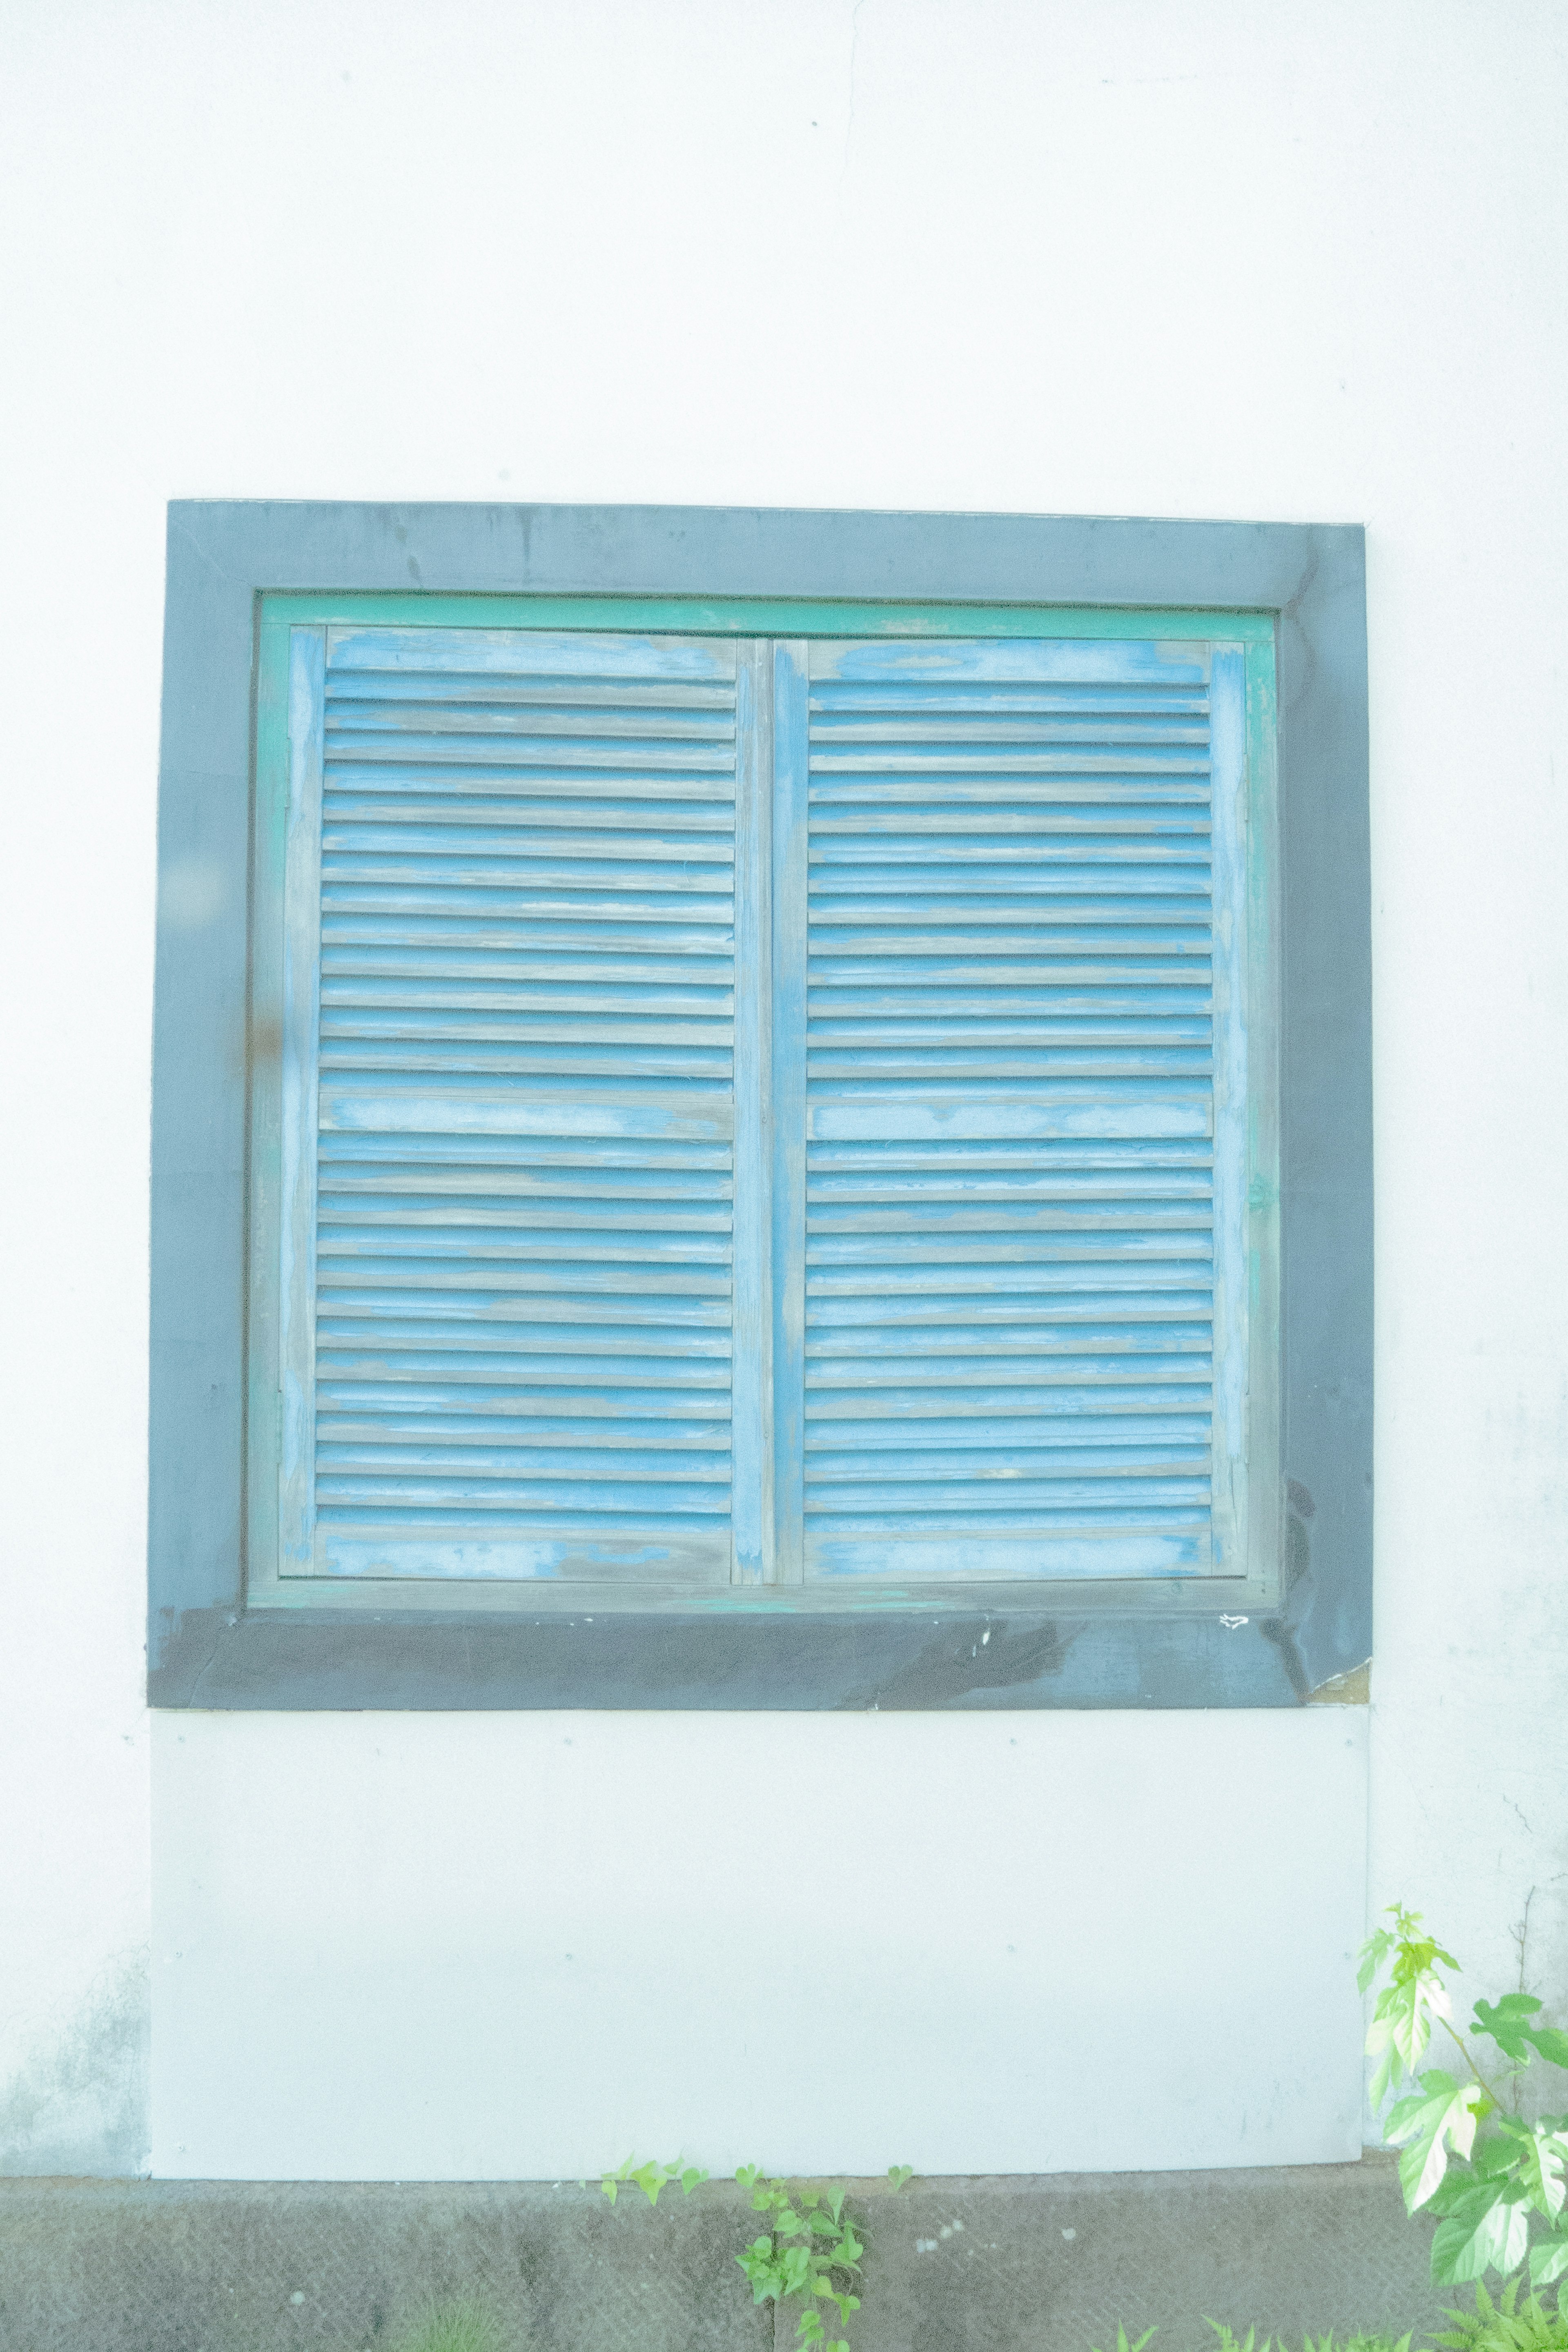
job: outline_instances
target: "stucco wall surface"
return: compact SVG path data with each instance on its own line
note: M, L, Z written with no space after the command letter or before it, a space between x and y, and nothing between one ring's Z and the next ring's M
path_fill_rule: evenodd
M1564 614L1568 26L1552 0L448 0L4 1L0 7L0 611L6 832L0 864L0 1267L4 1637L0 1642L0 2166L20 2170L376 2173L576 2168L658 2143L785 2165L982 2169L1309 2160L1353 2145L1357 2019L1344 1963L1370 1897L1421 1905L1491 1990L1528 1907L1527 1974L1568 2001L1568 1619L1562 1605L1568 1453ZM163 509L171 495L694 501L1363 520L1369 552L1378 1184L1378 1618L1371 1709L1282 1717L946 1719L185 1717L151 1727L142 1706L149 1059ZM856 1847L835 1893L802 1888L778 1805L826 1796ZM847 2016L854 2056L837 2107L821 2094L810 2030Z
M292 1717L160 1714L154 1730L154 2168L205 2178L583 2178L655 2139L722 2173L756 2159L791 2171L873 2174L910 2162L923 2175L1342 2161L1361 2146L1353 1949L1363 1912L1365 1714L1315 1706L1296 1714L888 1716L445 1715Z

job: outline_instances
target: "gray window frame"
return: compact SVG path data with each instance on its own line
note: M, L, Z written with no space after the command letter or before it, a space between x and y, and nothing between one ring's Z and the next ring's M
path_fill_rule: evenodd
M791 510L187 501L170 506L159 835L160 883L153 1084L148 1696L154 1706L259 1708L1250 1706L1297 1705L1342 1681L1371 1656L1372 1313L1371 990L1364 536L1360 527ZM247 1608L244 1556L247 1112L250 1065L248 921L257 639L264 593L410 593L701 597L1227 610L1271 616L1278 673L1281 1040L1281 1452L1287 1500L1281 1601L1270 1614L1220 1615L1214 1600L1156 1609L1051 1590L980 1606L936 1595L895 1605L594 1612L528 1606Z

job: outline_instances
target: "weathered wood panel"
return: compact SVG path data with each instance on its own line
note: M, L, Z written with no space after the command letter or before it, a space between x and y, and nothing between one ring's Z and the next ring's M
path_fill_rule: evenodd
M804 1556L808 1579L1125 1577L1241 1570L1245 1538L1246 855L1236 816L1246 766L1241 662L1197 644L816 642L810 652Z
M765 950L759 968L756 850L766 815L756 776L756 656L738 658L734 643L505 631L334 628L295 632L287 970L298 979L285 1019L285 1376L282 1565L324 1574L718 1581L765 1570L758 1487L770 1403L753 1370L735 1384L732 1296L765 1322L766 1210L755 1198L765 1112ZM735 879L738 773L749 889L738 931ZM735 1086L738 935L747 1077ZM733 1513L731 1462L740 1459L747 1503ZM747 1207L736 1214L736 1151Z

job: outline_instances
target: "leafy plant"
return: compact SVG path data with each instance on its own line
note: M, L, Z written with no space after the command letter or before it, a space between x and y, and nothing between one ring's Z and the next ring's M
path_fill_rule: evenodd
M1387 1968L1365 2046L1377 2062L1371 2094L1374 2105L1409 2077L1415 2088L1394 2105L1384 2125L1386 2140L1402 2149L1398 2168L1408 2212L1427 2207L1440 2218L1431 2251L1432 2277L1442 2284L1481 2279L1489 2269L1506 2277L1526 2262L1535 2289L1568 2274L1568 2114L1524 2122L1512 2111L1519 2078L1535 2055L1568 2071L1568 2032L1537 2022L1542 2004L1521 1990L1476 2003L1468 2032L1493 2042L1500 2054L1486 2074L1452 2021L1452 2003L1438 1968L1458 1969L1458 1960L1422 1930L1421 1915L1390 1906L1394 1927L1379 1930L1363 1945L1359 1981L1363 1994ZM1437 2067L1418 2073L1436 2026L1441 2026L1464 2062L1466 2080Z
M848 2283L858 2276L864 2244L845 2214L846 2193L841 2189L803 2189L783 2180L766 2180L758 2166L741 2168L735 2178L750 2192L752 2210L772 2215L771 2231L756 2238L736 2259L752 2287L754 2305L800 2295L805 2299L796 2331L797 2344L825 2352L850 2352L847 2338L827 2336L817 2300L834 2305L841 2328L861 2300Z
M406 2344L404 2352L500 2352L501 2338L494 2318L480 2305L465 2299L438 2306L423 2320Z
M829 2337L819 2305L833 2305L840 2332L861 2302L854 2288L866 2244L847 2210L847 2193L842 2188L815 2187L766 2177L757 2165L739 2168L735 2179L750 2195L752 2210L771 2217L768 2231L753 2239L735 2259L752 2286L753 2304L804 2298L795 2335L800 2352L851 2352L842 2332ZM662 2188L677 2182L687 2196L710 2177L703 2168L627 2158L617 2169L604 2173L600 2187L613 2205L623 2185L638 2186L655 2207ZM895 2194L913 2177L912 2167L893 2166L886 2176ZM1132 2348L1120 2343L1117 2352L1142 2352L1147 2336Z
M1514 2276L1504 2284L1500 2300L1495 2305L1484 2284L1477 2284L1475 2311L1449 2310L1445 2315L1454 2323L1453 2331L1435 2336L1434 2343L1447 2352L1568 2352L1568 2315L1562 2311L1560 2295L1556 2310L1544 2305L1533 2291L1521 2308L1516 2302L1521 2280Z
M663 2164L649 2160L639 2165L629 2156L617 2170L605 2172L601 2179L601 2190L614 2205L621 2185L633 2185L642 2189L651 2205L657 2206L660 2191L668 2185L679 2184L686 2197L710 2177L706 2169L681 2166L679 2159Z
M1358 2333L1338 2347L1331 2330L1316 2342L1309 2334L1304 2337L1303 2352L1409 2352L1411 2331L1396 2341L1384 2335ZM1266 2336L1260 2346L1255 2343L1256 2328L1249 2327L1246 2339L1238 2339L1227 2325L1210 2318L1206 2322L1218 2338L1217 2352L1288 2352L1282 2336L1276 2348L1274 2339ZM1124 2327L1119 2322L1116 2352L1142 2352L1157 2331L1152 2326L1131 2345ZM1485 2352L1547 2352L1546 2347L1487 2347Z
M1409 2352L1412 2330L1396 2341L1382 2334L1357 2333L1347 2339L1342 2347L1337 2347L1332 2330L1315 2341L1309 2333L1303 2338L1303 2352ZM1227 2326L1210 2319L1207 2323L1219 2337L1218 2352L1254 2352L1254 2331L1250 2326L1245 2342L1239 2342ZM1267 2336L1256 2352L1288 2352L1284 2337L1279 2337L1276 2348L1274 2340Z
M1359 2333L1348 2338L1342 2347L1336 2347L1332 2330L1315 2343L1309 2334L1304 2338L1303 2352L1409 2352L1412 2331L1408 2331L1397 2341L1384 2335Z

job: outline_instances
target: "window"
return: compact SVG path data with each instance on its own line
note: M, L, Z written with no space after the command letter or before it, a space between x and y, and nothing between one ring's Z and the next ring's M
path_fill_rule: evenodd
M160 1702L212 1705L1016 1705L1293 1703L1365 1657L1368 1453L1364 672L1359 532L960 519L228 507L172 510L157 1069L152 1690Z

